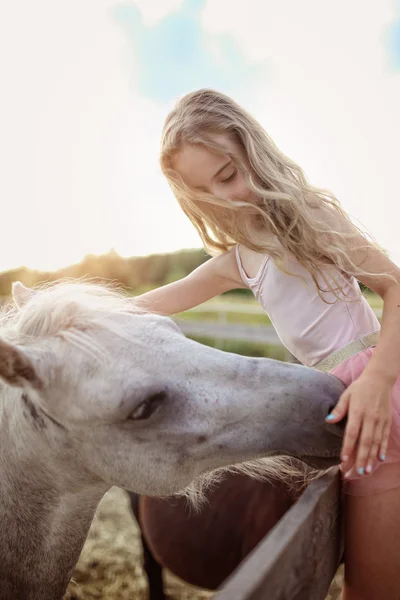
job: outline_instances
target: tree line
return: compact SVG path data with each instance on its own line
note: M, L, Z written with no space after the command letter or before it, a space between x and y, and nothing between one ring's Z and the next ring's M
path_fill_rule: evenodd
M114 249L103 255L87 255L80 263L71 265L55 271L42 271L21 267L0 273L0 296L9 296L11 289L12 281L20 281L29 288L41 283L50 282L66 278L88 278L105 282L113 282L136 294L168 283L184 277L210 257L202 249L185 249L173 253L157 254L141 257L122 258Z

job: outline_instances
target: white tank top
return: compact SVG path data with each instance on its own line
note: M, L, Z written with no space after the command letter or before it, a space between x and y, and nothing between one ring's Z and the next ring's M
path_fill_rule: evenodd
M246 286L250 288L270 319L282 343L303 365L314 366L330 354L351 342L380 329L379 321L366 300L360 293L358 282L354 277L345 275L335 267L327 266L326 275L332 274L343 288L345 295L339 294L348 300L337 299L333 292L327 291L322 293L326 302L321 298L310 273L292 256L288 256L287 270L295 275L289 275L279 270L273 258L266 254L255 277L249 278L244 270L237 245L235 249L236 259L241 277ZM324 290L324 281L319 285Z

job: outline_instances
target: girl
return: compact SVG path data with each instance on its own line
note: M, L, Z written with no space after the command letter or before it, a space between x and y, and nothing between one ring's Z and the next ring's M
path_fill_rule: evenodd
M378 247L354 226L333 195L310 185L299 167L280 151L255 119L228 97L211 90L200 90L184 96L167 117L162 136L161 159L162 169L183 210L197 229L206 249L213 257L184 279L140 296L140 302L152 310L167 315L178 313L234 288L250 288L266 311L284 344L303 364L334 373L344 381L347 387L327 422L335 423L348 416L341 457L346 499L345 540L346 558L343 600L398 600L400 596L400 344L400 271ZM382 328L359 289L357 278L384 299Z

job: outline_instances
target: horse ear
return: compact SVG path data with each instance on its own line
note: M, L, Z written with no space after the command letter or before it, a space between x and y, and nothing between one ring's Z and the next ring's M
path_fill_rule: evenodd
M7 383L12 386L19 387L32 387L38 390L43 389L43 382L37 373L31 360L26 353L16 346L0 339L0 377Z
M30 298L34 296L36 292L32 289L24 286L20 281L17 281L12 283L12 293L13 299L18 308L21 308Z

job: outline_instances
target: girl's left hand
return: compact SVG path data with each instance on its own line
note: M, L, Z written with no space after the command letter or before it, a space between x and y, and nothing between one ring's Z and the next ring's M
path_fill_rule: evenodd
M387 453L389 436L392 421L391 402L392 385L387 382L376 377L371 377L366 374L361 376L349 385L340 398L335 408L327 418L328 423L338 423L348 412L348 417L341 454L342 465L341 470L345 472L345 478L349 478L356 470L359 475L369 474L376 458L384 461Z

